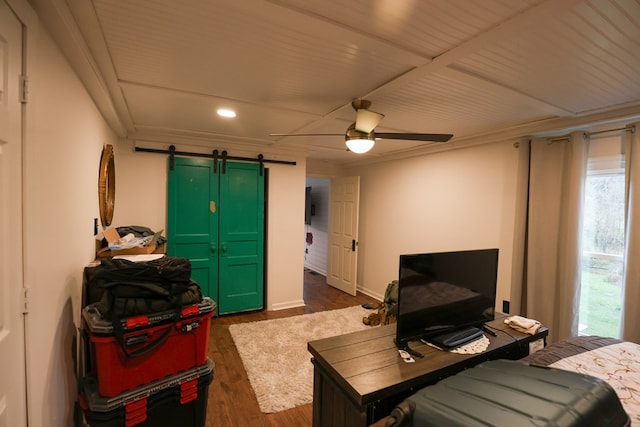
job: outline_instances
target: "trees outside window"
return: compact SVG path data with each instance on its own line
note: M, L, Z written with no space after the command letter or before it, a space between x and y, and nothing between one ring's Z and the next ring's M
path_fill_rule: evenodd
M605 147L606 156L599 155L604 150L593 150L595 155L590 154L588 173L586 178L582 240L582 273L580 297L579 328L580 334L619 337L619 329L623 299L623 261L625 234L625 187L624 160L620 150L621 144L614 140L600 142L596 147ZM614 149L618 149L618 154L610 155Z

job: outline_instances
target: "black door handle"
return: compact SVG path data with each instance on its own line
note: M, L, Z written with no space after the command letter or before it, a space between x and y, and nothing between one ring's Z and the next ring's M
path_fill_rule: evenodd
M352 243L352 252L355 252L356 246L356 242L353 238Z

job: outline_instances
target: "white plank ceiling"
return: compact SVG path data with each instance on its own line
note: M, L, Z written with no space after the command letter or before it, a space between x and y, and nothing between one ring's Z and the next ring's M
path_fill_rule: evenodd
M214 146L217 141L258 148L307 148L311 158L353 162L354 156L383 156L424 143L380 139L370 153L362 155L346 152L343 136L275 138L269 133L343 133L356 117L350 102L361 97L372 101L371 109L386 115L376 131L395 132L450 133L459 141L515 128L523 132L546 129L559 119L581 119L618 111L640 111L640 0L632 0L133 0L32 0L45 24L51 11L45 4L53 2L59 16L66 16L63 31L75 35L107 92L111 107L127 138L138 141L196 141ZM238 115L233 121L215 115L218 107L234 108ZM48 26L57 40L64 40L53 20Z

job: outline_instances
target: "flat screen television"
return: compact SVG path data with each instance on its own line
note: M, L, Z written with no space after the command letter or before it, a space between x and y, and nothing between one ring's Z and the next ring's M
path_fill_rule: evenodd
M496 296L498 257L498 249L479 249L462 251L401 255L399 265L398 302L396 345L400 348L408 349L408 341L422 339L441 343L441 338L456 335L458 339L468 335L486 322L494 319Z

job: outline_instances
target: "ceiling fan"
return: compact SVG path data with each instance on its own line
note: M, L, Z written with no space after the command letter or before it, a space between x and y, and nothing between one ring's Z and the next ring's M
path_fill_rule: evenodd
M450 134L401 133L374 132L375 128L385 115L369 110L371 102L363 99L353 100L351 104L357 114L355 122L348 127L344 135L348 150L357 153L364 153L370 150L375 144L375 139L393 139L438 142L447 142L454 136ZM270 134L270 136L342 136L342 134Z

